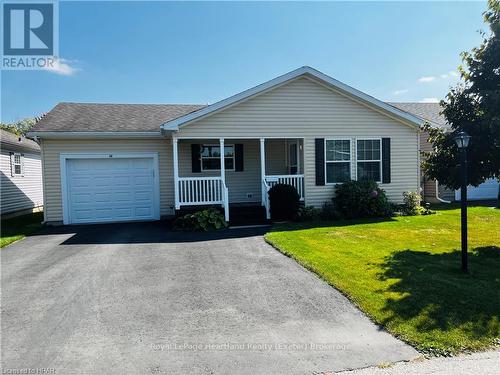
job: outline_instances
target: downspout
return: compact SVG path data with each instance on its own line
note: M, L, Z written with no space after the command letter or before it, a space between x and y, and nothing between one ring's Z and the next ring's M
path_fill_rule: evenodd
M435 198L439 201L443 203L451 203L451 201L448 201L443 199L439 197L438 185L438 181L436 179L435 181Z

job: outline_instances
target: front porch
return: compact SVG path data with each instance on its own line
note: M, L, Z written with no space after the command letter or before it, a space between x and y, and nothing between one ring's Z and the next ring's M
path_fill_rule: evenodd
M173 165L175 185L175 210L192 206L201 206L220 205L224 210L226 222L230 220L230 214L229 205L241 204L263 206L268 220L270 217L268 191L273 185L280 183L293 185L297 190L302 201L305 197L303 164L303 139L289 138L227 139L223 138L211 139L205 139L173 138Z

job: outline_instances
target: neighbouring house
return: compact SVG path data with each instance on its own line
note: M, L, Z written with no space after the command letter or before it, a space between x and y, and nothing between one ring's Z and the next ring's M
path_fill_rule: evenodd
M186 207L216 205L223 206L227 220L230 206L262 206L269 212L268 190L275 183L286 183L295 186L305 204L319 207L333 197L335 185L350 179L368 178L378 181L392 202L401 202L403 192L419 190L420 184L419 128L425 122L422 118L376 99L309 67L303 67L211 105L161 105L60 103L38 122L31 134L41 141L45 198L45 222L50 223L90 223L160 219Z
M1 197L0 212L3 217L14 216L19 214L31 212L42 208L43 204L42 173L40 146L34 141L7 131L0 129L1 143L1 161L0 165L1 177Z
M447 131L451 130L451 126L447 123L445 118L441 113L441 108L439 103L388 103L400 109L413 114L427 121L430 125ZM456 200L460 200L460 190L452 190L442 185L436 180L429 180L422 174L422 186L424 199L429 202L436 202L443 201L448 202ZM493 178L488 180L476 187L470 185L467 190L467 196L468 200L493 200L497 199L499 188L499 181ZM420 149L425 152L430 152L433 148L432 144L428 141L429 136L428 132L422 131L420 137Z

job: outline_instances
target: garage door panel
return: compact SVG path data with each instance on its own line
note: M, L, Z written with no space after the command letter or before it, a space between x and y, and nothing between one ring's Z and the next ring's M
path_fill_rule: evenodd
M137 191L135 192L134 193L134 197L137 202L146 203L151 203L152 201L152 199L150 191Z
M144 207L137 207L135 210L135 215L138 217L148 217L153 214L152 213L151 206L148 206Z
M77 204L84 203L82 204L87 204L92 202L92 194L88 193L82 193L78 194L75 194L75 203Z
M87 177L88 181L92 181L93 185L97 186L98 187L109 187L113 182L113 181L112 177L106 176L89 176Z
M147 187L151 186L151 182L152 178L151 176L135 176L133 180L133 184L138 187L142 187L147 186Z
M134 159L136 160L131 160L131 165L130 167L135 170L149 170L149 165L147 160L143 159Z
M75 209L74 212L74 217L79 221L85 221L92 220L93 218L93 210L87 209Z
M127 191L128 192L118 192L114 194L113 198L113 202L117 203L124 202L128 202L132 200L133 193L132 195L132 193Z
M95 209L95 215L97 219L104 220L111 220L113 217L113 209L111 208L97 208L99 209Z
M108 222L117 221L146 220L155 219L159 208L154 206L159 204L155 196L155 178L153 177L154 165L152 158L108 158L106 159L68 159L66 166L68 197L69 222L76 223Z

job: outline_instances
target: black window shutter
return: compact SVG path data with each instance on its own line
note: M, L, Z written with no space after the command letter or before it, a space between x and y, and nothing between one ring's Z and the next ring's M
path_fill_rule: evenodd
M316 181L316 185L320 186L325 184L325 174L324 145L325 143L323 138L315 138L315 161Z
M191 150L192 172L195 173L200 173L201 171L201 160L200 155L201 149L200 144L191 144Z
M390 183L391 181L391 169L390 142L390 138L382 138L382 183Z
M237 171L239 172L244 170L244 166L243 149L243 144L235 144L235 171Z

